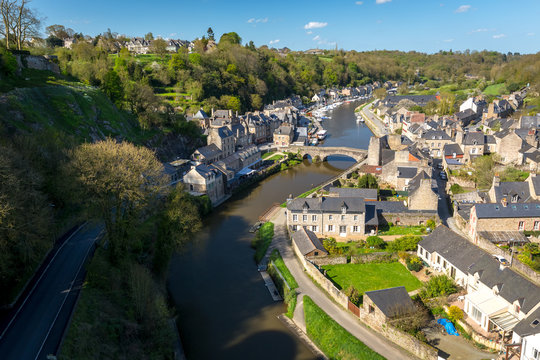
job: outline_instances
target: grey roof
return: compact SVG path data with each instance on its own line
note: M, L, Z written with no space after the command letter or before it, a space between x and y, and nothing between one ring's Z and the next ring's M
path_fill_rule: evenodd
M531 180L533 185L534 190L536 194L540 194L540 176L531 174L530 176L532 176Z
M438 212L435 210L412 210L407 207L402 201L376 201L378 202L369 203L376 206L378 213L406 213L404 212L411 213L431 213L435 214Z
M499 262L491 255L477 247L445 226L441 224L429 235L424 238L418 245L431 253L436 252L461 271L470 275L478 274L480 281L490 288L498 284L499 290L499 295L511 304L518 300L523 312L527 313L535 307L540 301L540 288L533 283L514 272L506 267L501 269Z
M430 130L428 131L422 135L422 138L426 140L451 140L451 139L445 131L439 130Z
M522 116L520 120L520 127L524 129L535 128L540 127L540 115L536 114L538 115L532 116Z
M368 203L369 204L366 204L365 225L379 225L378 216L377 212L376 205Z
M431 179L431 178L426 172L422 170L409 182L407 189L410 197L415 191L419 189L421 182L421 180L426 179ZM436 180L432 180L432 189L437 188L437 184Z
M540 307L519 322L512 330L522 338L528 336L538 334L540 333Z
M389 163L394 160L395 156L395 151L388 149L382 149L381 154L381 164L384 165Z
M446 144L443 148L445 157L446 156L453 156L454 152L457 155L463 155L464 153L460 146L458 144L454 143L450 144Z
M508 202L520 202L518 203L532 201L530 194L528 182L500 182L500 184L494 187L495 199L491 199L492 202L500 203L503 198L506 198Z
M207 119L209 118L207 114L203 111L205 110L200 109L193 117L195 119Z
M417 173L418 168L408 167L399 167L397 168L398 172L398 178L407 178L411 179L415 177Z
M540 202L535 202L533 203L508 203L506 207L499 203L481 203L475 204L476 214L477 218L519 218L540 217Z
M329 213L327 212L342 213L342 207L345 206L347 210L347 213L365 213L365 202L363 198L353 197L321 197L317 198L299 198L289 201L286 208L291 211L303 211L306 207L310 213L315 212L322 212Z
M378 190L376 189L349 188L331 187L328 189L329 193L334 193L341 197L357 197L366 199L371 200L377 200L377 194Z
M489 144L496 144L496 140L494 136L492 135L486 135L485 138L486 143Z
M365 293L381 311L385 315L390 318L399 315L405 314L414 310L414 304L404 286L389 288L385 289L365 292Z
M461 111L455 114L458 120L470 119L475 117L478 115L471 109L468 108L463 111Z
M220 154L221 152L221 150L214 144L210 144L210 145L198 148L197 151L202 155L207 158L212 158Z
M218 134L220 138L225 138L233 136L233 134L231 130L227 127L225 126L223 126L218 128Z
M384 104L392 107L398 105L399 102L403 100L409 100L415 103L420 106L424 106L431 101L437 101L436 95L402 95L398 96L394 95L395 96L387 96L383 101Z
M292 238L302 255L305 255L315 250L319 250L328 255L328 253L321 242L318 238L312 231L308 230L302 227L292 235Z
M469 132L464 136L463 140L463 144L466 145L484 145L485 143L485 136L483 133L479 132Z

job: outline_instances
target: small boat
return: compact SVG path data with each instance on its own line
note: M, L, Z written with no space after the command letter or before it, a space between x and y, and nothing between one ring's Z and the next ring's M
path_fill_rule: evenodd
M327 120L331 118L327 116L323 116L322 115L321 120Z
M317 138L313 138L310 143L310 145L314 146L318 145L318 140Z
M360 117L358 117L357 116L356 121L359 122L363 123L365 121L364 118Z
M325 139L327 134L327 130L326 130L322 129L324 130L319 130L317 133L317 137L319 140L323 140Z

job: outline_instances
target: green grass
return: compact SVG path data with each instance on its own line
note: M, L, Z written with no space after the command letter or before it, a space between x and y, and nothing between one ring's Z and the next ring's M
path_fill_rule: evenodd
M386 359L372 350L342 327L320 308L316 305L310 297L304 295L304 310L307 334L325 355L332 359L351 359L374 360Z
M259 263L265 255L274 235L274 224L271 222L267 222L262 225L255 235L255 239L252 241L252 245L255 249L254 257L256 262Z
M387 228L379 229L378 235L420 235L425 234L425 226L391 226Z
M386 249L374 249L363 247L357 247L358 243L354 242L350 242L346 243L338 242L336 245L338 249L342 249L342 252L345 254L355 255L382 252L389 251Z
M267 152L261 156L262 159L266 159L274 155L277 152L270 151L268 152Z
M506 88L504 83L498 83L500 84L495 84L487 86L484 90L483 93L487 95L497 96L502 94L502 93L506 92Z
M408 292L419 289L423 284L415 277L399 262L392 263L375 263L353 264L328 265L321 267L327 271L327 277L333 281L340 289L346 289L350 286L353 286L362 294L367 291L377 290L399 286L405 286Z
M271 254L270 258L281 273L285 279L287 283L291 289L295 289L299 286L295 279L289 270L286 266L283 260L281 255L277 249L274 249Z

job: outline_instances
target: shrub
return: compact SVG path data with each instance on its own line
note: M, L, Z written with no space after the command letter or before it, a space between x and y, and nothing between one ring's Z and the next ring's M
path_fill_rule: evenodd
M463 311L458 307L454 305L451 305L448 311L448 315L449 319L455 322L459 320L462 320L464 315L463 316Z
M349 298L350 301L357 306L360 306L362 298L362 297L359 291L353 286L349 286L346 290L345 293Z
M420 293L422 298L431 298L440 296L447 295L457 292L457 287L452 279L451 279L445 275L440 275L432 278L427 282L425 283L424 287Z
M450 189L453 194L457 194L464 193L465 191L462 186L461 186L458 184L453 184L450 188Z
M421 259L420 258L416 256L413 256L406 260L406 262L408 270L417 272L421 270L423 268L423 264Z
M428 221L427 219L426 226L433 230L436 226L436 224L434 220L433 219L429 219Z
M369 236L366 240L367 246L371 248L382 249L383 249L386 247L386 243L385 242L381 237L375 236Z
M411 256L410 254L404 251L399 251L398 253L398 257L402 260L406 262L407 261L408 261Z
M405 235L405 236L398 238L392 242L388 243L388 248L392 251L415 251L417 247L417 244L422 240L422 236L409 235Z
M330 237L323 240L323 244L324 248L328 251L329 254L334 254L338 253L339 250L337 246L337 242L336 242L335 238Z

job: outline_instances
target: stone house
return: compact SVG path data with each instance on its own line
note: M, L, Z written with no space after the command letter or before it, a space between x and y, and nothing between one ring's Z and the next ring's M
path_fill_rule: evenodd
M499 118L505 118L511 114L513 110L510 104L507 100L503 99L497 99L488 105L487 112L483 114L484 119Z
M194 162L208 165L213 163L219 160L223 159L223 153L215 144L211 144L206 146L198 148L194 152L191 156L191 158Z
M371 326L381 330L390 320L401 317L406 316L415 312L415 306L404 286L399 287L389 288L385 289L365 292L363 296L362 311L362 320L366 322Z
M410 210L428 210L437 211L438 207L438 196L433 190L432 180L423 170L419 175L414 178L411 182L409 186L409 193L408 206Z
M233 132L226 126L222 126L218 128L210 128L209 131L207 141L208 145L214 144L217 148L221 150L223 159L233 154L236 146L235 139Z
M487 154L496 150L496 142L493 136L483 134L482 132L468 132L461 138L462 133L457 133L456 137L456 141L463 149L464 156L463 158L465 162L472 162L476 157L481 156Z
M497 152L500 157L500 162L506 165L507 164L520 163L520 156L522 160L522 155L520 155L520 151L522 148L524 142L522 138L518 136L514 130L505 130L494 134L497 144Z
M522 203L510 203L504 199L499 203L490 203L476 204L471 208L468 228L468 232L472 239L477 240L478 232L521 231L535 231L540 230L540 202Z
M443 149L445 145L453 143L453 141L447 133L441 130L430 130L426 132L421 136L421 144L428 148L432 157L437 158L441 158L443 153Z
M187 120L195 122L201 129L208 129L210 126L210 117L204 112L205 111L201 109L191 116L188 116Z
M530 188L530 183L526 182L501 182L499 176L495 175L493 179L492 187L490 189L488 193L491 203L501 203L504 201L511 203L521 203L534 201L535 199L531 197Z
M485 331L494 331L509 335L516 325L536 308L540 302L540 288L525 278L499 263L493 256L477 247L445 226L441 225L419 243L417 253L428 265L438 271L446 274L467 290L464 301L463 310L468 316L468 321L474 322Z
M183 177L183 181L186 185L186 190L195 195L207 195L210 199L213 205L217 204L225 197L223 176L222 176L221 172L214 167L201 164L202 165L193 166Z
M300 227L297 231L292 234L293 249L295 252L303 257L312 257L325 256L329 254L318 237L312 231L308 230L304 227Z
M273 136L274 144L279 147L288 147L292 142L294 138L294 130L292 126L288 124L282 124L279 128L274 131Z

